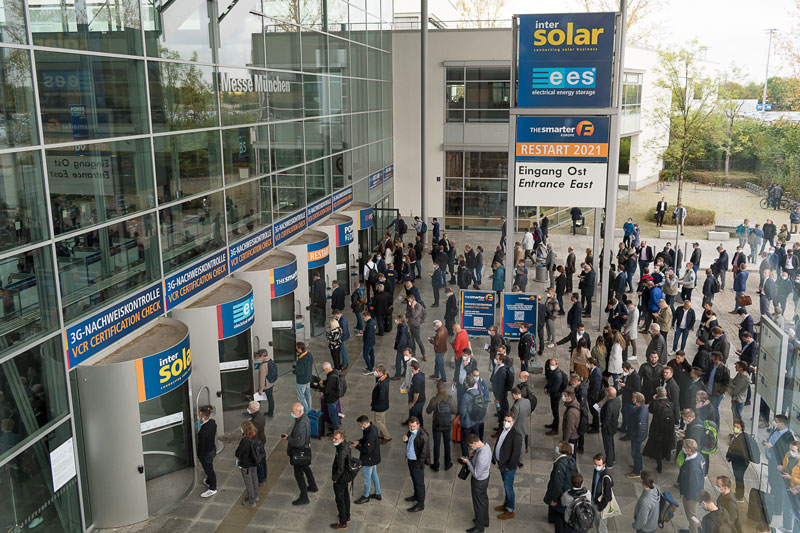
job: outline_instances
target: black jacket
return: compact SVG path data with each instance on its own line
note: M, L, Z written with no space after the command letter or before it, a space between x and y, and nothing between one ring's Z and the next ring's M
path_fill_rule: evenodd
M257 464L255 454L253 449L254 447L254 439L250 438L242 438L235 452L235 457L239 462L239 466L243 468L255 467Z
M326 380L324 381L323 394L325 401L331 404L335 403L339 400L338 389L339 372L334 368L328 375Z
M202 425L198 433L197 440L197 455L199 458L212 457L216 454L216 436L217 426L215 420L210 419Z
M413 443L416 459L413 464L414 467L422 469L426 464L430 464L430 437L424 428L420 427ZM409 438L412 436L410 431L406 433Z
M339 286L332 291L331 296L331 308L333 309L344 310L345 306L345 292L343 287Z
M672 328L678 328L680 325L684 315L685 311L684 307L678 307L673 315L672 324ZM688 315L686 321L686 329L692 330L695 322L695 313L694 309L690 308L687 313Z
M371 408L373 412L386 412L389 408L389 387L390 381L387 373L381 378L376 378L376 382L372 391Z
M348 467L349 445L347 441L343 441L340 445L336 446L336 450L332 466L332 473L331 478L334 483L337 483L344 474Z
M363 466L373 466L381 463L379 436L379 432L375 425L371 423L367 428L363 430L363 436L358 442L355 448L360 452L360 459Z
M601 431L604 433L612 436L616 434L618 427L618 422L621 405L619 397L616 397L605 402L601 408L600 413L600 419Z
M602 511L611 502L612 494L613 481L608 471L604 468L600 471L594 471L592 474L592 484L591 491L593 503ZM599 482L601 485L599 489L596 488Z
M504 365L496 370L491 377L492 391L496 401L507 397L507 394L513 386L513 371L510 370L508 366Z
M547 381L545 389L547 393L551 396L560 396L561 392L562 384L567 378L566 374L559 367L554 371L549 373L547 377Z
M499 460L495 458L498 456L496 445L492 455L492 461L496 462L501 472L518 469L523 448L523 437L516 428L512 426L505 438L499 451Z
M446 324L454 322L458 314L458 306L455 294L451 294L446 300L444 320Z
M326 290L325 281L321 278L314 281L312 286L312 290L313 302L317 305L322 306L326 304Z
M387 291L385 290L374 295L372 304L375 315L380 316L388 314L393 302L392 299L392 295Z
M255 426L257 430L256 436L262 443L266 443L266 438L264 430L266 421L263 412L258 411L251 416L251 421Z
M626 377L624 382L625 384L620 395L622 403L633 403L632 397L634 392L641 392L641 379L639 375L636 371L634 371Z
M533 335L530 331L526 331L520 338L518 346L518 355L521 360L526 361L530 359L531 355L531 348L533 347L534 343Z
M580 301L576 301L569 310L567 314L567 323L571 330L576 330L582 321L582 315L583 307Z

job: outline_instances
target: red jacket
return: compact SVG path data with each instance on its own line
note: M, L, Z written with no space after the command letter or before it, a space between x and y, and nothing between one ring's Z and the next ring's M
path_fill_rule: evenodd
M462 357L464 349L469 347L468 333L464 330L462 330L456 335L452 344L455 354L455 358L458 359Z

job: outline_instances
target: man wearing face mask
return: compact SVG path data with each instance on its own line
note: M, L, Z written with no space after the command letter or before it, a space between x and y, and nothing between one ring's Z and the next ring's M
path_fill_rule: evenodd
M734 533L743 533L739 515L738 506L732 492L732 482L730 478L726 476L717 476L714 487L719 496L718 496L716 504L718 508L723 509L727 512L729 520L733 525L733 529Z
M697 506L703 489L705 476L703 463L703 459L698 450L698 445L696 441L692 439L684 439L682 446L685 458L684 462L680 469L678 477L678 486L685 515L689 523L689 533L698 533L697 520Z
M514 374L508 365L508 357L499 355L496 359L497 364L491 378L492 390L495 401L495 405L498 421L497 431L491 436L496 439L502 426L503 414L509 410L508 394L514 384Z
M405 454L414 489L413 495L404 499L408 502L416 502L413 506L408 509L408 512L418 512L424 510L425 504L425 494L424 473L425 465L430 463L430 440L428 434L420 425L419 420L413 416L408 419L409 432L402 438L405 445Z
M556 533L562 533L566 531L566 525L564 521L564 507L561 503L561 498L563 494L571 488L571 484L572 474L578 471L575 459L572 455L572 446L567 441L560 441L555 447L555 451L557 458L553 464L543 502L548 506L548 522L554 524Z
M620 398L622 417L622 424L619 430L625 434L620 440L625 441L630 440L628 436L629 426L629 421L635 408L633 401L633 394L641 392L641 380L639 374L634 371L632 366L628 360L622 363L623 376L618 385L621 389L621 394Z
M601 517L602 513L611 501L613 497L612 486L613 488L613 480L609 472L606 467L606 459L604 455L597 453L593 458L594 468L591 489L591 496L592 502L596 509L595 518L595 524L599 533L608 533L607 520Z
M787 302L789 297L793 292L793 284L788 273L784 270L776 283L774 305L775 308L780 307L782 316L785 311Z
M712 495L707 491L702 491L700 497L700 506L706 513L701 522L700 527L703 533L722 533L734 531L734 525L726 510L717 506L713 499Z
M472 475L470 481L470 485L474 516L473 522L474 526L466 531L470 533L480 533L489 527L489 521L488 508L489 504L487 492L490 474L490 468L492 461L492 454L490 446L480 440L477 435L473 434L466 439L469 449L473 451L471 459L464 455L458 461L466 465Z
M310 467L311 449L309 440L310 432L310 424L307 417L304 413L303 405L298 402L293 405L291 413L294 423L291 434L283 434L281 438L288 441L287 452L294 470L294 475L300 491L300 496L292 502L293 506L309 504L307 492L317 492L318 490L313 474ZM298 452L303 452L302 458Z
M551 428L545 435L557 435L560 424L559 409L559 403L562 393L566 389L567 381L567 376L562 370L558 368L558 360L554 358L548 361L548 366L546 374L547 383L544 392L549 395L551 410L553 417L553 423L544 427Z
M374 414L373 418L378 431L381 444L385 444L393 440L386 426L386 412L389 408L389 379L384 365L380 364L376 368L376 378L371 397L371 408Z
M503 429L498 438L492 460L499 468L504 487L505 497L503 504L494 509L502 513L497 516L501 520L513 519L515 515L515 501L514 482L517 469L520 463L523 447L522 436L515 426L515 419L512 413L508 412L504 414Z
M483 422L486 412L488 404L488 400L478 389L478 384L471 374L465 378L464 385L466 390L462 397L459 413L461 426L461 451L463 456L466 456L468 451L467 436L474 434L479 436L483 434Z
M368 502L373 498L378 501L382 500L380 483L377 471L377 466L381 461L378 431L366 415L362 415L358 417L357 422L363 433L362 438L357 441L352 443L351 447L357 449L360 453L360 458L362 465L362 470L364 481L364 492L361 498L353 502L360 505ZM373 483L375 487L375 494L370 494Z
M471 349L467 348L462 353L462 357L458 360L456 362L453 379L453 383L455 387L456 393L457 405L460 412L461 409L463 396L467 389L471 387L465 387L465 380L467 376L471 376L473 371L477 368L477 362L472 359ZM463 419L462 421L462 428L463 426Z
M346 529L347 525L350 521L350 495L349 495L347 474L349 453L347 444L345 441L345 431L338 429L334 431L332 440L336 451L333 459L331 480L333 481L333 488L338 514L338 521L330 525L331 529Z

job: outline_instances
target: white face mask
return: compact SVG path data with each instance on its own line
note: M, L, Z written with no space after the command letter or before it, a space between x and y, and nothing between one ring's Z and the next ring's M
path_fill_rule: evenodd
M597 465L596 466L595 464L594 469L599 472L603 470L603 466Z
M563 394L561 398L562 402L567 402L567 397L564 395Z
M512 423L507 421L504 421L503 426L506 429L510 429L512 427Z
M555 446L555 450L556 454L560 454L558 446Z
M404 361L408 362L409 360L410 362L410 358L408 357L404 357Z
M556 368L557 367L553 365L549 365L549 367L550 371L554 371Z

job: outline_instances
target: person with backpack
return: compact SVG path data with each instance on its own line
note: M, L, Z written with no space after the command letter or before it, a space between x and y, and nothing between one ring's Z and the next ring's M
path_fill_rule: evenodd
M571 444L565 441L561 441L556 444L555 450L557 457L553 464L549 478L547 488L543 501L548 507L548 522L554 524L556 533L561 533L565 531L564 507L562 504L562 495L571 488L571 481L573 473L577 473L577 467L575 459L572 454L572 448Z
M348 485L352 480L348 471L350 467L349 455L349 447L345 440L346 434L344 430L338 429L334 431L332 442L336 450L333 461L331 478L333 482L333 490L338 513L338 521L329 525L333 529L346 529L347 525L350 521L350 498Z
M501 521L515 518L515 500L514 483L516 472L519 467L524 447L522 434L517 429L515 424L516 420L511 412L504 413L503 428L496 443L492 461L496 463L500 471L505 495L503 504L494 509L502 512L497 516Z
M583 485L583 475L576 471L571 476L571 488L563 493L561 497L561 503L564 508L564 519L567 533L585 533L589 531L594 524L596 511L591 502L591 496L588 490Z
M425 429L421 427L420 420L415 416L410 416L408 422L409 432L402 438L405 445L405 454L414 491L412 495L405 498L405 502L414 502L407 512L418 512L424 510L425 504L425 484L424 479L425 465L430 464L430 438Z
M440 448L443 444L444 454L444 464L445 470L449 470L453 466L451 458L451 433L454 413L458 413L455 400L448 392L445 379L437 382L437 395L431 398L425 410L428 415L432 414L432 424L433 456L431 468L434 472L439 472L439 466Z
M662 461L670 461L674 447L676 421L674 417L675 411L672 404L668 401L666 387L660 386L656 388L654 400L648 406L649 411L652 415L649 431L649 437L642 454L656 460L658 473L662 473Z
M709 491L701 491L699 506L706 512L701 521L699 530L703 533L735 533L735 527L726 509L718 507Z
M357 504L363 504L369 502L371 498L381 502L382 498L380 483L377 471L377 465L381 463L380 448L379 431L370 421L366 415L362 415L357 418L357 422L363 433L362 438L355 442L351 443L351 447L359 451L362 471L364 480L364 491L362 496L353 503ZM371 495L371 487L374 482L375 493Z
M254 508L258 499L258 482L257 473L258 465L261 459L256 443L260 443L256 436L257 432L256 426L250 421L246 421L241 424L242 437L235 452L236 464L239 468L243 478L246 491L246 497L242 505L249 508ZM262 444L260 449L263 454L264 448Z
M703 303L704 306L713 302L714 296L720 289L720 285L711 268L706 268L706 278L702 287Z
M692 439L684 439L682 446L685 459L683 463L680 467L678 478L678 486L685 515L689 523L689 533L698 533L697 520L697 509L704 483L705 475L704 460L699 451L698 443Z
M520 332L520 337L518 347L518 354L521 364L520 366L521 370L528 371L528 362L533 355L535 350L533 333L529 329L530 325L526 323L521 323L519 328ZM540 344L542 344L544 339L540 338Z
M470 371L466 376L463 382L463 387L466 389L462 396L461 404L458 410L461 427L461 448L462 456L468 455L467 437L471 434L475 434L481 436L483 433L484 419L488 408L488 398L482 394L478 387L478 383L475 379ZM469 363L465 363L464 367L470 367Z
M643 470L640 475L642 487L642 493L638 499L634 510L632 527L636 533L655 533L658 529L659 524L660 504L661 495L658 489L655 487L654 478L648 471Z
M266 443L265 428L265 416L260 410L260 403L257 401L252 401L248 403L247 411L250 415L250 420L256 428L257 432L256 437L263 448ZM266 481L267 473L266 454L264 453L257 466L257 477L259 486Z
M760 464L760 451L757 444L751 435L746 432L744 428L744 423L740 420L734 420L732 425L733 437L730 442L725 459L731 464L731 468L735 479L735 497L737 502L744 502L744 477L750 463Z
M362 319L362 314L366 305L366 294L365 287L360 283L356 281L351 297L351 309L356 317L356 323L355 332L357 336L363 335L363 329L364 327Z
M591 498L596 511L594 524L597 528L599 533L608 533L607 518L602 518L602 513L611 503L614 498L613 491L613 480L606 466L606 457L602 454L598 453L593 456L593 460L594 466L592 480Z
M255 355L256 359L260 362L258 370L257 384L256 391L265 395L268 403L268 409L266 415L271 418L274 416L274 407L275 405L273 393L273 387L278 378L278 370L277 365L271 358L267 349L260 349Z

